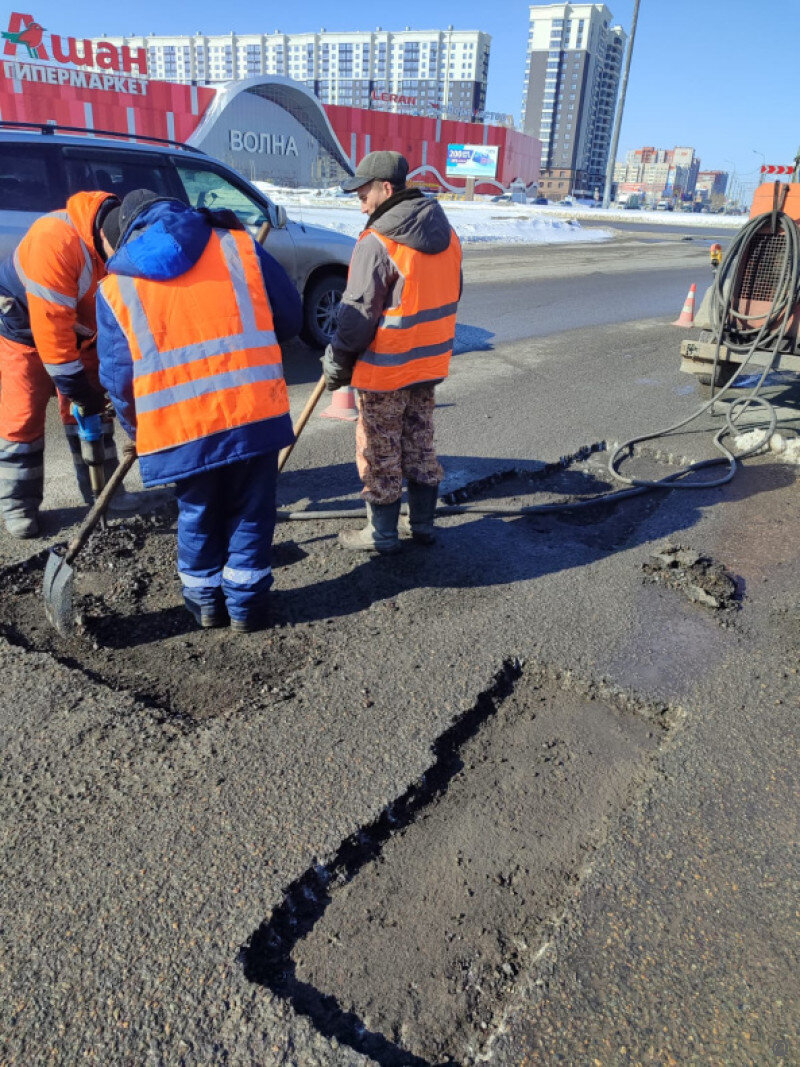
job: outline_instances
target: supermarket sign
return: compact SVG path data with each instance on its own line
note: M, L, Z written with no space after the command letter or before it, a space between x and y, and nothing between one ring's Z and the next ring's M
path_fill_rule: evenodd
M107 41L93 42L88 39L79 40L72 37L63 37L50 33L30 14L12 12L9 18L7 31L0 31L0 39L4 41L3 55L13 58L18 62L4 65L25 68L35 67L31 60L52 64L65 64L75 68L88 67L104 72L113 72L123 75L147 76L147 51L143 48L133 50L127 46L119 48ZM113 84L107 86L103 82L99 87L111 88ZM52 80L37 78L33 80Z
M453 177L495 178L497 169L499 146L458 144L447 144L446 176Z

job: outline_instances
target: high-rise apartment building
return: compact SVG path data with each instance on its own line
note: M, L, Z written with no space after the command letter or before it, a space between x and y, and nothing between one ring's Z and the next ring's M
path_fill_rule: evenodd
M158 35L101 38L119 47L146 48L150 77L158 80L212 85L259 75L281 75L303 83L324 103L423 113L439 111L444 117L468 119L485 109L491 36L480 31L445 30L388 32L379 27L375 31L298 33L204 35L199 33L174 37Z
M713 170L715 171L699 171L695 187L695 198L704 202L708 202L713 206L724 206L729 176L727 172Z
M617 195L632 192L640 193L646 201L651 203L663 198L678 199L691 198L695 193L700 161L692 147L678 147L668 150L647 146L627 153L625 163L617 162L614 169L614 181L617 187Z
M557 199L574 191L592 193L604 185L626 35L620 26L611 26L612 14L604 4L531 4L522 112L522 131L542 140L542 173L540 191Z

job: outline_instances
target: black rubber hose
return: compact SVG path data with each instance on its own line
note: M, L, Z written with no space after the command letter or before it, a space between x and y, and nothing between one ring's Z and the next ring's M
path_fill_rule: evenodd
M712 374L712 397L690 416L669 427L631 439L618 446L609 457L608 469L614 477L629 487L592 498L509 509L500 505L446 505L437 507L436 515L480 514L509 517L548 513L609 504L656 489L706 489L727 484L735 474L737 461L758 452L772 438L778 418L770 402L758 395L771 365L766 366L752 392L731 402L725 414L725 424L714 437L714 445L723 454L719 457L696 462L655 481L626 477L617 470L617 464L633 452L634 444L667 436L689 424L709 409L734 386L757 349L773 346L776 362L793 311L800 303L800 230L794 220L781 211L777 216L777 222L785 236L784 254L770 309L761 316L747 316L731 308L732 296L737 290L739 271L746 269L763 228L772 223L772 213L768 212L751 220L738 232L718 270L712 293L711 315L717 345ZM767 422L763 437L749 449L735 456L723 443L722 436L735 433L737 423L752 404L765 409ZM364 518L366 511L362 508L325 511L278 512L278 521L320 521ZM718 393L713 394L713 384L716 380L720 349L723 339L728 349L744 356L736 373ZM717 479L689 480L686 475L721 464L727 465L726 473ZM762 322L758 327L737 326L737 335L747 340L733 341L725 329L730 316L740 321Z
M682 475L720 464L727 464L727 472L718 479L675 482L672 488L701 489L727 484L735 474L737 460L754 454L768 442L775 430L777 416L771 403L759 395L769 370L777 363L792 314L800 302L800 230L794 220L783 212L778 212L775 221L785 236L782 260L769 310L762 315L748 316L733 309L731 303L740 290L741 273L748 269L758 243L763 240L765 226L772 227L773 215L769 211L749 221L736 235L719 269L713 286L710 317L714 328L716 346L712 372L712 398L690 416L667 428L631 439L618 446L610 457L608 467L613 476L628 485L655 488L672 481L672 476L655 482L623 476L616 467L627 456L632 455L634 444L670 435L698 418L733 388L757 350L773 348L773 359L764 369L751 393L732 402L726 412L726 425L714 436L714 446L722 453L721 457L691 464L678 473ZM767 414L767 424L763 437L746 451L735 455L723 444L722 436L735 433L736 425L751 406L760 406ZM714 394L721 345L723 341L728 349L744 357L734 375L718 393ZM730 337L729 316L737 321L736 338ZM751 320L754 324L748 328L742 324Z

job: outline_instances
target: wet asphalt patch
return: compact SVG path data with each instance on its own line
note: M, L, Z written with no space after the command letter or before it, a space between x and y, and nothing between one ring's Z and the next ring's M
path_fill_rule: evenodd
M197 722L245 707L262 707L293 696L293 675L324 662L329 650L325 628L378 603L393 604L404 595L426 586L457 592L536 576L538 566L577 566L627 545L663 499L663 494L652 493L616 504L598 502L581 508L485 519L483 526L461 518L459 527L441 531L442 546L432 552L406 542L406 551L390 559L356 557L339 549L335 536L347 520L278 523L274 547L275 590L272 596L272 625L262 632L238 637L227 628L201 631L184 608L176 568L176 505L164 505L149 514L111 521L105 530L96 530L74 563L75 630L67 637L60 636L46 621L41 590L46 551L0 571L4 592L0 609L0 634L19 646L47 653L116 690L126 690L166 717ZM505 470L465 486L445 500L479 502L511 512L576 500L589 502L617 487L604 468L603 445L598 443L535 471ZM520 564L513 555L498 553L476 567L473 559L496 522L513 522L513 536L548 549L551 555Z
M476 1063L521 975L529 972L561 920L596 852L637 790L666 731L682 717L679 709L641 703L627 694L514 660L508 661L477 701L433 746L434 760L427 772L373 822L347 838L329 861L316 864L286 890L283 900L244 946L240 955L246 977L286 1000L322 1033L368 1056L383 1067Z
M148 514L111 522L105 531L96 531L74 562L74 631L64 638L46 621L41 586L47 551L2 571L4 595L0 612L0 633L14 644L53 655L59 661L116 690L126 690L166 717L194 721L233 711L244 703L250 706L274 702L291 694L290 676L309 659L309 648L289 629L277 627L266 632L236 639L229 630L201 631L184 608L176 569L175 506L171 505ZM277 549L275 563L280 566L282 549ZM296 558L291 544L285 558Z
M547 944L620 811L629 804L666 730L680 717L676 709L649 707L626 694L510 660L478 700L435 744L431 768L375 820L297 880L241 952L245 974L310 1018L319 1031L385 1064L468 1063L478 1055L519 982ZM175 508L114 522L94 536L75 562L76 631L64 639L45 620L41 588L46 552L0 571L4 592L0 609L0 635L25 648L44 652L115 690L128 690L164 719L185 724L290 700L306 674L336 669L335 657L347 644L347 617L377 607L383 618L415 602L405 597L426 589L457 599L484 586L513 583L559 566L579 566L631 544L665 496L653 492L616 504L594 502L584 508L476 521L464 516L443 530L437 551L411 546L392 559L352 557L335 544L342 522L281 523L276 530L273 626L239 639L226 630L200 631L183 607L176 569ZM587 501L616 488L596 447L534 471L506 470L459 490L457 502L483 501L509 512L576 499ZM494 523L507 524L503 551L484 552ZM519 555L509 549L519 541L526 547Z

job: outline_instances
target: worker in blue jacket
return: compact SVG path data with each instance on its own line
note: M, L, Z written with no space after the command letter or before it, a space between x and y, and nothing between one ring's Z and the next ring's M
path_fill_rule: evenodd
M127 433L135 441L143 482L148 486L174 483L178 506L178 567L186 606L203 628L231 623L232 630L245 633L266 623L267 593L272 584L271 547L275 521L278 452L294 440L279 343L299 333L302 317L300 297L283 269L244 229L232 213L197 210L144 189L131 192L103 223L102 234L110 252L106 277L97 297L98 350L101 380Z

